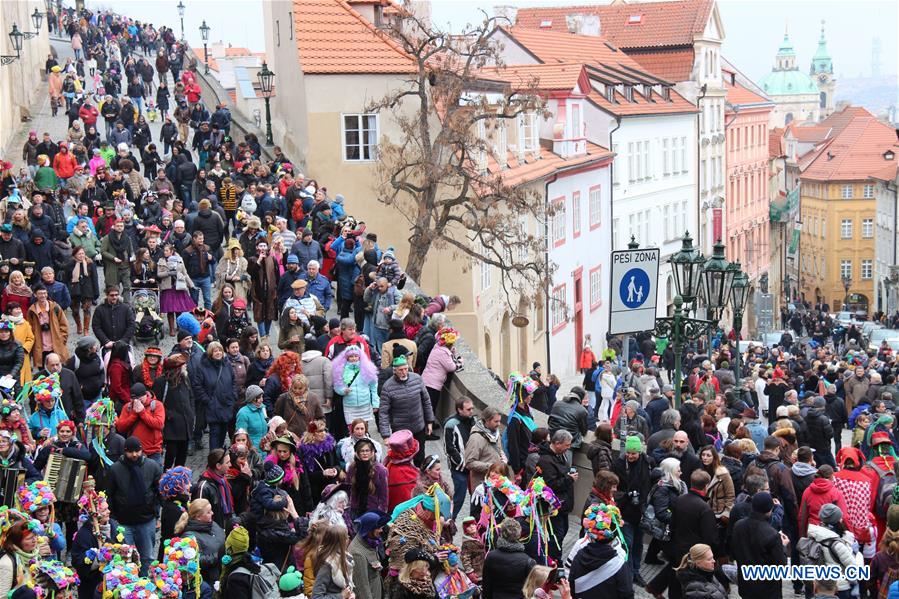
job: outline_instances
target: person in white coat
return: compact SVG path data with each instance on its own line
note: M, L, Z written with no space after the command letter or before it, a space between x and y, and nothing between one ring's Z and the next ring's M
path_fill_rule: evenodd
M597 422L610 422L615 399L615 390L617 383L617 377L612 373L610 364L607 361L604 365L602 373L600 376L600 390L601 402L597 414Z
M829 503L822 506L819 512L820 524L808 524L808 536L823 546L824 551L825 566L839 566L845 573L846 567L863 565L864 561L862 555L857 549L857 545L853 533L847 529L843 521L842 511L835 504ZM858 583L849 581L844 577L837 580L838 597L849 597L853 585Z

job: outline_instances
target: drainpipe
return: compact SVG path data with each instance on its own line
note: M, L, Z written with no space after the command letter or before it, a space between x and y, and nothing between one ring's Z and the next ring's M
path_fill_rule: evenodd
M697 194L697 238L700 251L703 246L701 223L702 215L702 205L701 198L702 194L701 183L700 162L702 137L700 121L703 117L701 102L706 96L707 92L707 85L703 84L700 89L700 93L697 98L697 107L699 111L697 115L697 151L696 172Z
M552 281L547 279L545 291L544 328L546 340L546 367L545 372L551 373L551 353L550 349L551 335L551 289ZM545 256L545 267L547 274L550 270L550 224L547 217L544 222ZM554 173L551 178L547 179L545 183L545 202L549 203L549 186L558 180L558 174Z
M611 176L610 195L610 217L609 221L610 225L610 243L615 238L614 223L614 171ZM615 128L610 130L609 135L609 149L612 150L613 144L613 134L621 127L621 116L615 116L616 124ZM623 351L626 352L630 342L626 336L623 341ZM615 169L616 156L613 157L611 168ZM607 344L608 329L604 342ZM616 248L610 248L613 250Z

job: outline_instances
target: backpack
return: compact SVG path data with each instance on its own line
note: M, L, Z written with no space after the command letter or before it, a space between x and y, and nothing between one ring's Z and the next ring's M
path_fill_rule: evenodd
M798 540L796 547L799 557L799 563L803 565L826 565L825 550L830 551L832 558L834 555L832 549L833 542L840 539L836 537L824 540L820 543L811 537L803 537Z
M888 599L890 588L895 582L899 581L899 567L891 567L883 576L878 589L877 599Z
M280 593L278 585L280 572L274 564L266 563L260 564L260 572L257 575L242 567L235 569L234 573L240 572L249 575L252 580L252 590L251 595L248 599L276 599L280 598Z
M879 480L875 496L874 512L880 519L886 519L888 509L892 503L893 490L896 486L897 480L895 472L891 470L889 471L881 469L874 461L868 463L878 474Z

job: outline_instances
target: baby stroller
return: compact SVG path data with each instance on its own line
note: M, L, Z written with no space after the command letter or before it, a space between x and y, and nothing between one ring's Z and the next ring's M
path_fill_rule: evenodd
M133 290L132 299L136 321L135 340L147 342L154 341L159 342L163 336L164 321L159 314L159 297L157 288L142 288Z

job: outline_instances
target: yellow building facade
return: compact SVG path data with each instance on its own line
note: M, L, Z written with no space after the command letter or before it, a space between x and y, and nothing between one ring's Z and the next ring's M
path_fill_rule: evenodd
M802 230L800 240L800 283L804 298L814 304L823 301L834 311L841 309L863 310L868 314L874 291L874 270L875 248L874 228L876 208L874 197L874 186L871 182L845 181L822 182L801 180L801 210ZM846 297L844 278L849 280L849 308L843 308Z

